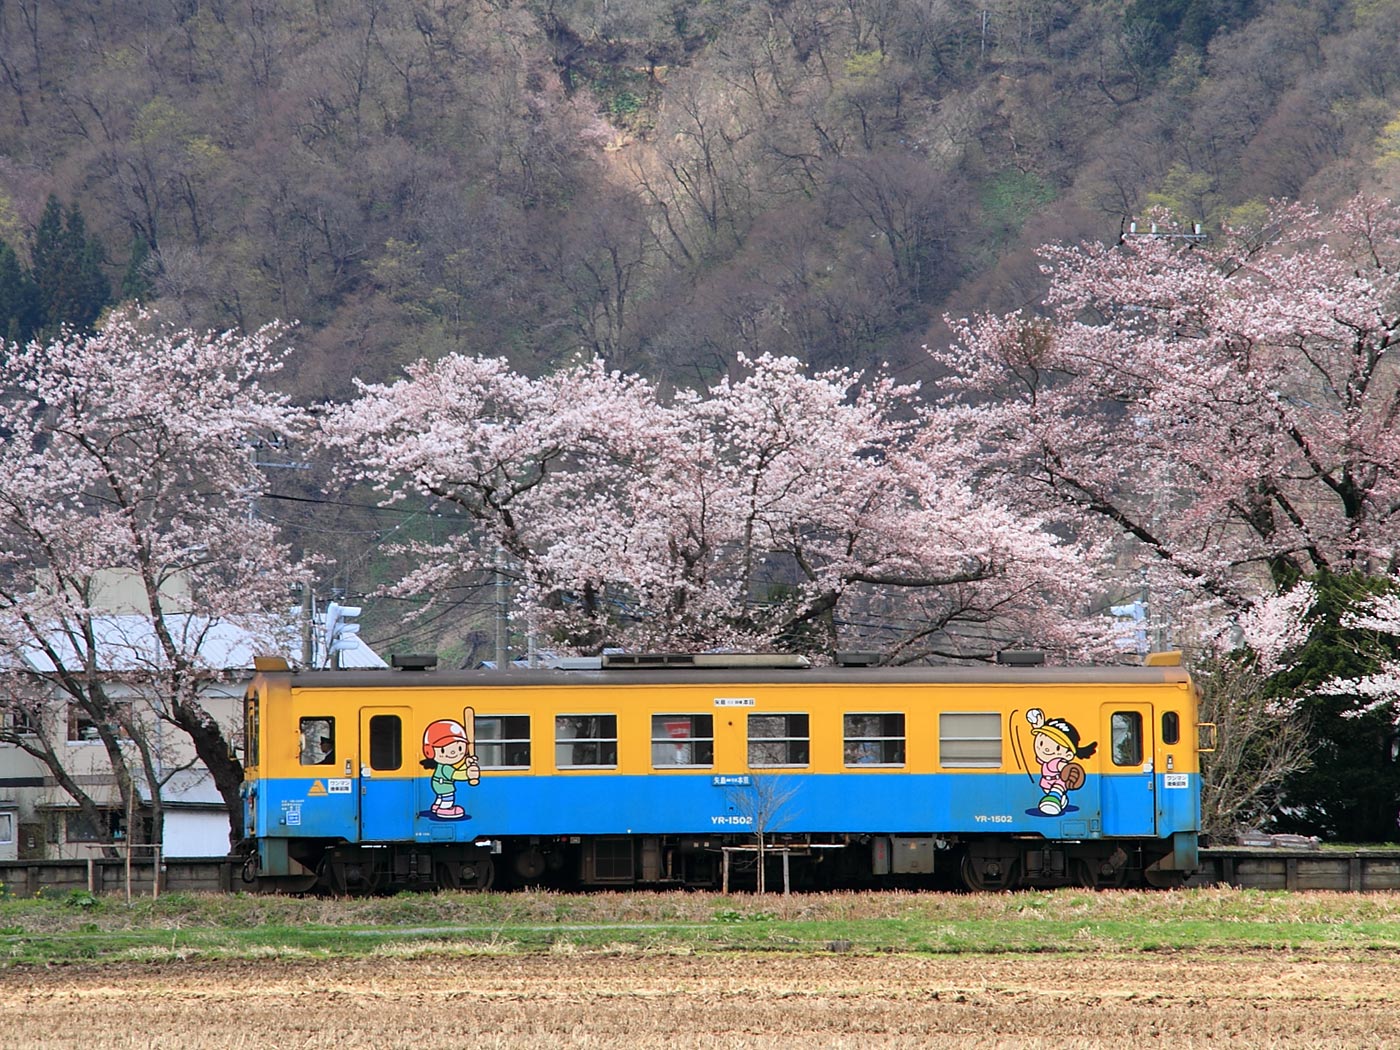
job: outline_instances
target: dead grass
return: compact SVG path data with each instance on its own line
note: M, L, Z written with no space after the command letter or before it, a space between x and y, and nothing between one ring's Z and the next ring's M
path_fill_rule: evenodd
M125 905L116 898L102 898L96 907L78 909L58 901L0 900L0 926L34 934L96 928L101 930L211 928L391 926L412 927L496 925L712 923L718 918L832 922L914 918L936 924L1092 917L1096 922L1167 923L1182 921L1353 924L1363 922L1400 923L1400 893L1264 892L1220 887L1171 893L1124 891L1095 892L1070 890L1007 894L965 894L892 891L725 897L715 893L651 892L566 894L544 891L498 894L404 894L389 898L345 899L179 894Z
M670 1048L809 1046L837 1048L1016 1047L1036 1048L1154 1046L1379 1047L1400 1044L1400 961L1388 953L1264 952L1219 955L1199 952L1021 956L899 956L645 953L564 951L548 955L409 956L315 963L274 959L223 963L147 962L129 966L0 971L0 1042L41 1050L212 1046L258 1048L386 1048L424 1046Z

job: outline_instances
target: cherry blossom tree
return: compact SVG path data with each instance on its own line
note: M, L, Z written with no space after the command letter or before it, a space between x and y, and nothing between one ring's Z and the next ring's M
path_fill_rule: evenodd
M984 657L1007 638L1029 637L1064 648L1076 637L1071 614L1082 599L1085 551L1057 539L1036 520L967 487L959 455L911 386L839 370L810 376L791 358L741 360L739 374L701 393L681 390L666 398L648 383L589 362L537 380L518 375L502 360L455 357L414 365L398 384L362 387L360 399L333 412L323 427L324 441L353 455L352 477L376 484L391 502L424 493L459 511L469 527L442 543L414 547L420 566L399 584L404 592L437 593L506 552L520 568L525 616L539 631L583 651L614 644L640 648L787 647L828 654L857 636L843 625L892 591L912 596L904 615L915 625L884 641L903 662L931 655Z
M1327 691L1357 697L1359 701L1357 708L1359 714L1381 713L1389 717L1393 724L1400 726L1400 658L1382 658L1373 673L1350 678L1336 677L1326 685ZM1375 639L1382 639L1390 652L1400 651L1400 585L1393 581L1391 587L1351 610L1343 621L1344 627Z
M1159 216L1152 233L1125 236L1118 244L1044 248L1050 288L1042 315L983 316L960 323L956 345L933 354L950 371L948 417L982 444L984 478L1077 533L1118 539L1134 572L1144 565L1156 621L1175 620L1188 642L1226 637L1249 648L1246 669L1271 671L1264 699L1281 737L1308 720L1307 744L1319 756L1310 769L1295 765L1283 789L1292 814L1312 813L1310 829L1362 838L1377 834L1376 805L1346 807L1336 800L1388 792L1394 768L1382 744L1394 732L1365 713L1365 694L1344 695L1324 683L1343 666L1375 666L1359 655L1370 648L1337 626L1349 596L1366 595L1395 570L1400 504L1400 390L1393 349L1400 312L1400 208L1359 196L1328 215L1296 205L1277 204L1258 230L1228 230L1206 241ZM1222 734L1252 732L1244 723L1222 727Z
M140 810L139 783L156 786L165 775L156 725L185 734L229 807L235 841L241 837L241 767L223 727L200 698L209 678L226 665L228 625L266 634L270 612L287 605L296 569L271 524L250 514L251 501L262 485L249 450L251 440L296 431L301 416L259 382L281 365L283 329L275 324L250 335L174 331L146 312L111 315L92 336L67 334L50 342L8 348L0 409L0 660L12 715L6 738L42 760L90 817L97 804L67 772L50 736L39 731L46 707L71 705L101 741L128 812ZM100 592L115 573L136 584L136 615L113 616Z
M1051 282L1044 315L981 316L958 324L956 345L932 353L949 371L958 398L949 415L983 444L985 476L1015 491L1044 514L1062 516L1078 528L1128 538L1149 563L1155 595L1179 594L1183 605L1202 598L1237 611L1314 573L1383 573L1394 567L1400 510L1400 389L1391 350L1400 317L1400 211L1390 203L1359 196L1332 214L1279 204L1259 230L1229 230L1208 242L1172 229L1161 216L1155 235L1125 236L1119 244L1045 248L1043 254Z

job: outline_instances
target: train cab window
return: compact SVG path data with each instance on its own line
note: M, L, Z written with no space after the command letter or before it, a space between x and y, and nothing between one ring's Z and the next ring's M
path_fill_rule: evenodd
M526 715L501 715L485 716L478 714L475 720L477 757L480 767L487 769L529 769L531 762L530 718Z
M904 764L905 746L905 716L901 713L860 713L844 715L844 761L846 766L899 766Z
M713 715L705 714L661 714L651 716L651 750L653 767L659 769L679 767L709 767L714 765Z
M1137 766L1143 762L1143 719L1139 712L1114 712L1111 717L1111 748L1113 764L1119 766Z
M748 764L752 767L803 766L809 764L810 746L809 716L805 714L751 714L748 719Z
M617 715L560 715L555 718L556 764L559 769L580 768L615 768L617 764Z
M1161 724L1161 739L1163 744L1174 745L1180 741L1180 718L1177 712L1168 712L1162 713Z
M401 769L403 763L402 746L402 723L399 715L372 715L369 722L369 756L371 769L384 771Z
M334 763L334 719L329 717L305 717L300 720L300 765L325 765Z
M939 717L939 761L942 768L999 768L1002 764L1002 742L1001 715L996 712L942 712Z

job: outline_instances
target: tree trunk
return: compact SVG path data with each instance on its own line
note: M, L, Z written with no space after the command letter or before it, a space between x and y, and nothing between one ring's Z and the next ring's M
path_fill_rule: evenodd
M244 772L242 764L234 754L221 727L202 707L189 701L182 701L174 707L176 725L189 734L198 757L208 769L228 811L230 826L230 848L235 847L244 838L242 787Z

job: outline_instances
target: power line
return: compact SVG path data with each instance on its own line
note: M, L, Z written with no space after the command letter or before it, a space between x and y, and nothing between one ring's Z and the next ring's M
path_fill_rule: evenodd
M307 497L281 493L264 492L259 494L259 498L263 498L287 502L332 506L387 512L408 515L422 515L432 517L446 518L454 516L445 513L421 508L417 509L392 505L373 504L326 498Z

